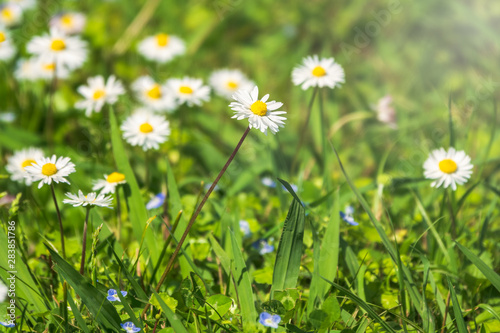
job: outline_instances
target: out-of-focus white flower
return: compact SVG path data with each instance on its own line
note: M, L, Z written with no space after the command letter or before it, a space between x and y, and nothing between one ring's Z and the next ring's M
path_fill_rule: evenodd
M203 85L203 81L199 79L187 77L183 77L185 78L179 79L175 78L167 80L166 84L179 105L185 103L189 106L197 105L200 106L204 102L210 100L210 87Z
M125 90L122 84L115 76L111 75L105 83L104 77L99 76L88 78L87 85L80 86L77 90L85 99L77 102L76 101L75 107L79 109L85 109L86 116L91 116L93 111L100 112L102 108L105 104L113 104L117 101L119 96L125 93Z
M44 157L44 152L40 149L31 147L23 150L17 151L11 156L7 160L6 170L11 174L11 180L23 183L27 185L31 185L32 181L32 177L30 177L25 168L32 165L36 160Z
M12 2L9 2L4 4L0 5L0 24L9 27L13 26L21 22L22 16L22 9L19 5Z
M209 79L209 83L216 93L221 96L230 100L232 96L236 91L241 89L246 90L250 92L255 85L252 81L250 81L240 70L222 69L221 70L217 70L212 73Z
M138 52L147 59L161 63L165 63L170 61L174 58L185 53L186 48L184 43L181 39L176 36L172 35L168 35L164 33L159 33L158 35L152 36L147 37L138 44Z
M174 110L177 106L174 96L170 93L166 84L162 85L157 83L149 76L142 76L135 80L132 85L132 88L140 101L147 107L155 111L170 111Z
M61 13L56 15L51 18L49 25L58 29L68 35L73 34L78 34L82 32L85 26L86 18L84 14L77 12L67 12Z
M32 9L36 7L36 0L10 0L9 2L14 4L20 7L23 11L26 10Z
M0 280L0 303L1 303L6 299L8 291L8 289Z
M41 60L47 63L52 63L59 67L66 67L71 70L81 67L85 61L87 56L87 52L86 43L77 36L68 36L61 31L55 28L51 28L50 33L35 37L27 43L27 49L29 53L39 56Z
M390 127L395 129L397 128L396 115L395 108L391 105L393 101L392 97L390 95L386 95L379 100L375 109L377 115L377 119L381 122L386 124Z

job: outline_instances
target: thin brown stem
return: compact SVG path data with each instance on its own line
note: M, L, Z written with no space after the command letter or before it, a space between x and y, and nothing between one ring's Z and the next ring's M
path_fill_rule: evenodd
M62 252L63 258L66 259L65 245L64 238L64 231L62 223L62 220L59 208L58 206L53 183L51 183L50 188L51 186L51 191L56 210L58 218L60 233L61 242Z
M92 206L88 206L86 212L86 216L84 224L83 235L82 254L80 270L80 274L83 275L84 275L85 258L86 252L86 244L87 234L88 222L89 214L91 207Z
M214 181L198 206L195 212L192 216L184 232L175 249L159 282L155 289L157 293L165 280L168 274L172 268L175 260L191 228L206 202L222 176L225 172L231 163L246 137L250 130L248 126L232 153ZM142 316L144 316L149 308L149 303L142 312Z
M441 331L441 333L444 333L446 328L446 323L447 315L449 307L451 295L451 294L449 291L447 298L445 310L444 315L443 321L443 325Z

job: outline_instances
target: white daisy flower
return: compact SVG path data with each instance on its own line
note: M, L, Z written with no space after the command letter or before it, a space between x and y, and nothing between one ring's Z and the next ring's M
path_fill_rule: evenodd
M62 66L56 66L54 62L47 61L39 57L35 57L30 60L31 64L32 76L36 79L41 79L47 81L53 80L54 75L59 79L65 79L69 77L70 73L69 68Z
M118 185L126 183L125 176L124 174L116 172L114 172L108 175L104 174L104 179L100 179L94 182L94 186L93 186L92 190L95 191L101 190L100 194L116 193L115 192L116 188Z
M0 27L0 60L3 61L10 60L14 55L16 50L14 46L6 29L1 24Z
M85 99L75 103L75 107L79 109L85 109L86 116L90 117L93 111L100 112L102 108L105 104L113 104L118 100L118 96L124 94L125 90L122 84L115 76L111 75L105 83L104 76L97 76L88 78L87 83L89 85L81 85L77 90Z
M17 117L15 112L2 112L4 113L0 113L0 122L9 123L13 123Z
M377 119L381 122L386 124L390 127L395 129L397 128L396 117L396 113L394 107L391 105L393 100L390 95L386 95L379 100L375 109L377 115Z
M23 183L27 185L31 185L32 179L28 174L25 169L27 167L32 165L36 160L44 157L44 152L40 149L31 147L16 152L8 158L7 162L6 169L11 175L11 179L18 182Z
M185 78L179 79L175 78L167 80L166 84L179 105L185 103L189 106L197 105L200 106L204 101L208 101L210 98L210 87L203 85L203 81L199 79L187 77L183 77Z
M27 58L29 59L19 59L16 64L16 68L14 72L14 75L17 80L22 81L26 80L27 81L33 81L37 79L37 76L35 71L35 67L31 58Z
M82 206L84 207L89 206L110 207L112 200L112 196L106 196L102 193L98 195L94 192L84 195L80 189L77 195L68 192L66 195L69 199L64 199L62 203L71 204L75 207Z
M84 14L77 12L67 12L61 13L56 15L52 17L49 23L50 27L54 27L68 35L77 34L81 33L85 26L86 21L86 17Z
M66 67L71 70L81 67L85 61L87 54L86 43L77 36L67 36L61 31L55 28L50 28L50 34L34 37L27 45L27 49L29 53L39 56L41 60L50 63L55 63L57 67L61 66Z
M157 111L171 111L175 109L177 105L173 96L169 91L166 84L165 85L161 85L157 83L149 76L142 76L135 80L132 85L132 88L140 101L146 106L151 109Z
M68 157L61 157L57 158L55 154L52 157L48 158L43 157L35 159L35 163L32 163L31 166L26 166L25 169L27 172L27 177L30 176L33 182L40 181L38 188L41 188L45 184L51 185L52 181L57 183L62 182L69 184L71 184L63 177L67 177L71 173L75 172L75 164L72 163Z
M153 61L161 63L169 62L175 57L184 54L186 49L184 41L176 36L170 35L163 33L156 34L158 35L148 37L141 41L138 45L138 52L147 59Z
M429 179L434 179L435 181L431 183L431 187L440 187L442 184L445 189L451 186L452 190L456 190L457 184L460 185L464 184L471 176L473 167L470 157L463 151L457 151L453 148L451 148L447 151L443 148L433 150L424 164L424 176Z
M9 2L4 4L0 5L0 24L9 27L13 26L19 23L20 23L22 16L22 9L19 5L12 2Z
M286 118L280 115L287 113L284 111L273 111L280 108L284 104L280 102L272 101L267 102L269 94L265 95L259 101L258 96L258 88L256 85L251 92L240 90L233 95L233 99L237 102L231 102L229 106L235 113L232 118L236 118L238 120L248 118L250 128L256 128L267 135L267 129L269 128L273 134L277 133L279 131L279 127L284 127L284 121Z
M20 7L23 11L26 10L32 9L36 7L36 0L10 0L10 2L15 4Z
M251 81L239 70L222 69L213 72L210 77L209 80L210 85L219 96L226 98L230 100L232 96L237 90L241 89L249 91L256 85Z
M144 151L151 149L158 149L160 144L166 141L170 133L170 126L168 121L163 116L155 114L148 110L144 109L139 109L132 115L125 120L121 127L124 139L133 146L141 146Z
M316 55L312 56L309 56L303 59L303 63L297 67L294 68L292 72L292 80L295 85L302 85L302 89L305 90L311 87L325 87L334 88L339 86L345 82L345 74L343 68L333 60L334 58L320 58Z

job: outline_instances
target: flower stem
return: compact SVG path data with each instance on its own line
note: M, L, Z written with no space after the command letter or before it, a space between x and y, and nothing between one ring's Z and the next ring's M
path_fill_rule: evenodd
M237 153L250 130L248 126L232 153L214 181L210 187L195 211L190 220L169 261L166 268L155 289L157 293L165 280L168 274L172 268L175 260L190 230L196 219L210 195L216 186L218 182L229 166ZM149 303L142 312L142 316L144 316L149 308Z
M56 197L53 183L51 183L51 191L56 210L58 218L60 233L61 242L62 252L63 258L66 259L65 245L64 238L64 231L63 227L62 222L60 211L58 206Z
M328 156L326 131L327 125L324 111L323 100L323 95L320 91L319 102L320 115L321 131L322 153L323 157L323 188L327 191L329 190L328 163Z
M297 160L298 155L304 142L306 130L310 119L313 104L316 96L318 92L318 87L315 87L312 94L310 101L308 105L307 113L307 117L305 122L300 132L301 134L294 158L293 159L292 167L292 171L294 170Z
M88 222L89 214L91 206L88 206L86 212L86 216L84 224L83 234L82 255L80 270L80 274L83 275L84 275L85 258L86 254L86 244L87 234Z

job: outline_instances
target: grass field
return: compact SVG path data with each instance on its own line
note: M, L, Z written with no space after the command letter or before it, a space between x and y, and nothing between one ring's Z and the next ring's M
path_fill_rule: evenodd
M7 332L353 332L500 332L500 153L497 106L500 71L500 4L490 1L327 0L291 1L212 0L182 1L14 0L0 4L0 325ZM304 90L292 77L306 57L334 58L338 72L334 76L326 63L316 64L303 73L317 83L320 78L337 83L334 88L314 86ZM212 74L219 69L241 70L236 79L218 79ZM258 87L258 96L233 94L242 86ZM108 86L88 79L102 75ZM431 159L441 147L449 154ZM186 76L202 81L182 80ZM434 184L441 175L444 183Z

